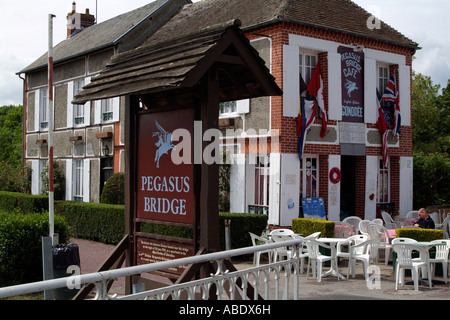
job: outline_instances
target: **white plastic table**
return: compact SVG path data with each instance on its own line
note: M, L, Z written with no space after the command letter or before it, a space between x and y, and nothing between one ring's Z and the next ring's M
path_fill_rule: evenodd
M340 279L347 279L339 272L338 268L336 256L336 247L337 243L344 242L348 240L347 238L320 238L315 240L328 244L334 248L334 258L332 255L331 266L330 270L322 275L322 277L325 277L330 275L334 275Z

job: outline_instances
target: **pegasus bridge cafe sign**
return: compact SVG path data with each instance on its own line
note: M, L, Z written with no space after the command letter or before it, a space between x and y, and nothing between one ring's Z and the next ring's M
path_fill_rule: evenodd
M137 211L136 216L142 222L146 221L150 223L182 225L193 225L195 218L194 187L194 169L192 161L182 161L175 163L172 159L171 152L177 152L177 147L174 143L174 132L179 132L182 136L193 135L194 112L192 108L161 112L141 114L138 119L137 181L136 206ZM163 240L141 235L137 237L137 264L144 264L157 262L190 256L194 254L194 245L170 240ZM192 147L181 140L177 144L180 149ZM165 270L179 275L184 270Z
M342 122L364 123L364 71L363 67L364 63L364 53L355 51L350 47L339 46L338 51L341 55L342 91Z

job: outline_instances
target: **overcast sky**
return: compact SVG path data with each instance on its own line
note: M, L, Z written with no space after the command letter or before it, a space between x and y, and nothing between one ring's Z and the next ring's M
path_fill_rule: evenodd
M18 0L12 1L0 0L0 106L12 104L18 105L23 103L22 91L23 87L23 82L16 74L46 52L48 47L48 13L56 15L54 22L54 45L66 39L66 14L71 11L72 0ZM434 83L445 87L450 76L450 20L448 16L450 12L450 0L354 0L358 5L371 12L388 24L419 44L422 49L417 52L413 67L415 71L430 76ZM147 4L153 0L97 0L97 20L101 22ZM87 7L93 15L96 11L96 0L76 0L78 12L84 12Z

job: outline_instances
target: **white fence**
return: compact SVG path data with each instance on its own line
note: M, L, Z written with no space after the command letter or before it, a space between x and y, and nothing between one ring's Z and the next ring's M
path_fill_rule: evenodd
M185 299L190 300L206 300L212 298L212 295L219 300L262 299L279 300L298 299L299 281L299 260L296 254L291 258L274 263L261 265L239 270L228 270L223 262L240 256L252 254L258 251L274 250L291 246L292 252L296 253L303 240L290 240L280 243L280 242L263 245L213 253L162 262L82 275L77 275L56 279L8 287L0 288L0 298L3 298L62 288L78 288L88 284L94 284L96 288L95 300L137 300L141 299L152 300L163 300L169 298L175 300ZM110 280L128 276L144 274L176 267L192 265L209 262L217 266L216 273L206 278L128 295L116 295L110 296L107 291L107 285Z

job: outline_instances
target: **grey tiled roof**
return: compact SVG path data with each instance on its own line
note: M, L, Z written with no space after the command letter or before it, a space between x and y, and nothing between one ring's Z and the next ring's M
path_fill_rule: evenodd
M367 26L367 21L371 14L349 0L253 0L249 1L237 0L203 0L192 4L187 5L165 25L149 38L148 42L169 37L174 34L189 32L195 32L209 26L233 19L241 20L243 29L246 30L266 24L282 21L292 22L340 32L348 33L387 42L406 47L417 48L418 44L409 39L385 23L381 21L381 29L370 30Z
M136 48L114 56L103 71L75 97L73 103L84 103L90 100L97 100L124 95L141 95L159 93L169 90L184 90L193 91L208 70L214 66L217 70L217 75L221 90L220 101L230 101L269 95L282 95L281 91L259 55L239 28L240 21L236 20L210 27L198 32Z
M98 24L85 29L82 31L56 45L53 50L53 57L55 63L67 60L115 45L121 41L127 34L131 30L156 11L160 7L171 1L169 0L157 0L144 6L120 15ZM29 72L47 66L47 52L20 72L20 73ZM188 2L186 1L177 1L180 2Z

